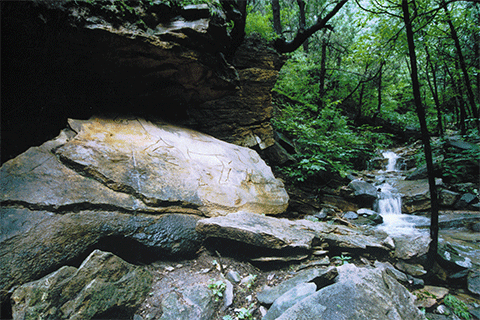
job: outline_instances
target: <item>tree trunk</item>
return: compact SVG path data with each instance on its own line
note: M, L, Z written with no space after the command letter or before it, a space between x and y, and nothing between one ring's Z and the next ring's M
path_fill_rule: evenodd
M280 9L279 0L272 0L271 3L272 7L273 19L273 24L275 33L281 38L283 38L282 31L281 19L280 14Z
M461 70L463 74L465 85L466 90L471 112L473 117L477 120L479 115L476 107L475 100L471 84L463 54L461 48L458 36L455 28L450 18L450 13L449 13L447 5L445 1L442 1L442 5L444 10L447 17L447 22L449 26L451 32L451 36L454 41Z
M417 63L412 23L409 11L408 0L402 0L402 4L403 18L406 30L411 70L411 76L415 105L421 128L422 138L423 143L428 175L429 188L431 199L431 217L430 234L432 241L429 248L428 257L429 271L431 271L437 256L438 244L438 232L439 228L438 221L438 205L432 154L428 129L427 127L425 111L421 103L420 86L418 78Z
M299 8L299 28L300 32L304 32L306 28L305 6L305 2L302 0L297 0L297 1ZM306 39L303 43L303 48L306 53L308 53L309 48L308 44L308 39Z
M324 36L322 40L321 51L321 62L320 67L319 84L319 88L320 92L319 93L320 97L319 106L320 106L319 110L321 110L324 106L323 100L325 93L325 87L326 67L326 55L327 41Z
M465 105L461 92L453 75L450 71L447 65L445 65L445 70L446 72L449 76L452 82L452 84L454 91L454 99L456 104L457 110L456 114L457 116L457 128L460 127L461 132L462 136L466 134L466 129L465 125L466 115Z
M427 47L425 45L426 58L427 56L426 74L427 82L435 103L437 113L438 129L441 136L443 136L443 132L442 117L441 108L438 96L438 91L436 77L436 66L434 67L432 63L430 58L430 54ZM432 85L432 81L429 76L429 68L431 69L432 73L433 84Z

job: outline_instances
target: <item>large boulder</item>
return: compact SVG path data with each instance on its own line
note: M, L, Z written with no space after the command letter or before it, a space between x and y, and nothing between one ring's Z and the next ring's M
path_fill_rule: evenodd
M114 212L84 211L77 213L56 214L40 220L29 229L18 230L17 235L13 231L10 238L0 242L0 300L4 300L11 287L35 280L67 264L77 263L83 258L94 248L112 251L130 262L147 262L157 260L164 257L192 255L199 249L203 239L196 233L194 229L199 216L180 214L169 214L157 216L140 214L136 215ZM23 220L22 215L30 216L31 212L27 209L18 209L13 215L10 208L10 216L1 221L17 218Z
M359 268L352 264L347 264L337 268L339 274L334 283L321 289L298 302L284 312L277 320L329 319L344 320L384 319L401 320L405 319L418 320L427 319L414 304L415 298L410 292L393 278L383 269Z
M111 253L94 250L78 268L66 266L36 281L27 283L16 289L12 295L13 307L13 318L18 319L46 319L50 320L71 319L92 319L132 316L150 290L152 282L152 275L142 267L129 264Z
M420 180L398 180L394 185L398 192L398 193L402 194L402 212L407 213L412 213L420 211L424 211L428 210L431 206L430 199L430 194L429 187L427 178Z
M218 138L246 146L258 145L262 149L274 144L273 131L269 121L272 117L271 90L284 60L260 38L248 40L239 48L240 41L233 35L241 15L228 4L224 8L215 4L181 7L178 2L148 1L64 1L36 1L2 2L2 41L5 45L2 49L2 86L9 89L2 92L2 112L6 115L2 120L2 162L19 154L32 145L37 145L53 137L61 129L68 118L90 118L93 114L110 113L152 115L211 134ZM235 26L232 32L228 25Z
M30 149L24 154L6 163L0 170L0 201L12 204L20 204L43 210L60 211L75 208L94 208L126 210L130 212L180 212L202 214L213 216L244 210L260 213L277 214L283 212L288 204L288 196L281 181L275 179L271 170L254 150L226 143L201 133L161 123L156 123L137 118L129 119L106 119L94 118L88 121L70 120L70 125L76 132L63 133L54 140Z

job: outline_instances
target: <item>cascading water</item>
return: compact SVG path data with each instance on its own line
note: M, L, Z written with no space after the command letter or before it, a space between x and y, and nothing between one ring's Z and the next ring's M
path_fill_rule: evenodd
M398 168L397 161L400 157L395 153L391 151L387 151L382 153L383 156L388 159L388 162L385 171L381 170L378 173L384 173L388 175L379 177L379 180L384 182L378 186L379 192L378 198L375 203L374 208L382 217L384 222L378 228L392 235L399 234L410 234L418 232L422 232L414 226L423 223L428 222L428 218L411 215L402 214L401 206L402 208L401 196L392 185L394 180L402 179L401 175L402 173Z

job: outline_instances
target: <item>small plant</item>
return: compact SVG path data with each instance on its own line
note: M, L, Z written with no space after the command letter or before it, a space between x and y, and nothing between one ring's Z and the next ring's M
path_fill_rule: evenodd
M353 257L348 256L341 254L343 255L337 256L335 256L331 259L335 259L340 261L342 265L350 263L347 261L349 260Z
M253 319L253 312L255 305L253 302L248 309L244 307L236 309L235 310L238 319L254 320Z
M222 317L222 320L234 320L232 316L230 315L226 315Z
M253 285L254 284L257 277L257 275L248 274L250 275L244 279L247 280L244 283L247 289L250 289Z
M444 301L445 305L450 308L453 312L455 314L461 318L466 320L470 320L471 316L465 303L461 301L457 298L451 294L447 294L449 295L445 296Z
M217 301L222 298L223 298L223 294L226 288L226 284L222 281L221 280L215 281L214 279L210 279L211 283L208 286L209 289L211 289L215 297L215 301Z

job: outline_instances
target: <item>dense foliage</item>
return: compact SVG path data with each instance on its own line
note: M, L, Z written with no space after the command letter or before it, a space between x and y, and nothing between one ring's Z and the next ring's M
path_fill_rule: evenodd
M419 130L419 124L413 99L408 50L400 3L377 0L349 2L330 20L330 27L317 32L292 54L282 70L275 89L277 95L276 104L277 112L274 122L275 129L293 141L297 149L297 162L282 170L295 180L302 181L320 175L325 171L333 170L343 174L353 169L362 169L375 149L388 147L392 143L391 136L380 132L389 132L384 123L397 127ZM478 118L480 77L479 39L480 29L480 7L478 3L456 1L445 5L440 1L416 0L412 14L423 106L430 133L440 135L458 133L467 141L478 141ZM273 27L272 0L250 1L246 29L247 33L257 32L269 41L279 38L292 39L301 27L301 15L298 4L303 2L305 6L305 28L323 16L337 3L326 0L296 1L279 0L282 34L276 34ZM447 155L446 175L453 179L462 168L455 167L459 160ZM466 69L466 75L461 67L459 53L463 58ZM458 155L462 158L477 156L472 154ZM473 103L468 91L474 92ZM470 77L470 83L465 82L466 76ZM455 44L460 41L460 51Z

